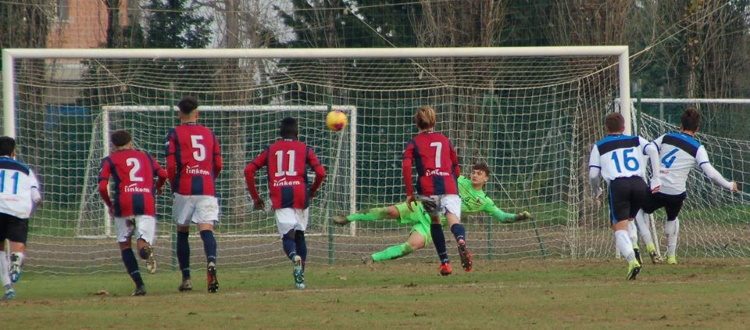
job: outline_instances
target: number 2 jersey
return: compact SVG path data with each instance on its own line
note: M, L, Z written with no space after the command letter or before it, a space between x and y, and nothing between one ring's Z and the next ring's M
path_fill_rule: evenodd
M418 194L426 196L452 194L458 194L457 178L460 173L458 157L449 139L441 133L426 131L418 134L408 143L403 154L402 165L402 174L407 196L413 196L412 165L416 167L418 176L417 187Z
M39 183L33 171L26 165L12 158L5 156L0 156L0 213L10 215L22 219L28 219L33 211L35 204L42 200L39 191Z
M255 185L255 171L267 166L269 192L273 209L289 208L304 209L309 206L310 194L318 190L326 175L325 170L312 148L308 147L305 143L295 139L280 139L269 146L247 165L244 171L247 188L253 200L259 200L259 194ZM315 180L310 188L307 177L307 167L312 168L315 173Z
M710 163L708 155L704 147L692 136L688 134L680 132L670 132L659 137L653 141L654 145L658 148L661 165L661 176L662 184L660 192L670 195L678 195L686 191L686 183L690 170L695 167L700 167L706 175L720 185L728 189L732 189L732 185L717 172Z
M113 209L114 217L127 217L139 215L145 215L154 216L156 212L155 207L155 191L165 183L167 172L146 152L134 149L122 149L114 152L102 160L99 178L99 194L107 206ZM110 199L108 185L110 178L114 184L114 198ZM158 177L158 182L154 182L154 177Z
M223 166L220 147L219 143L212 131L208 128L193 122L189 122L177 126L170 131L167 136L166 149L167 171L173 193L184 195L203 195L216 196L215 181Z
M610 134L597 142L593 147L590 155L589 164L589 168L597 168L601 170L601 175L608 183L615 179L620 178L635 177L633 176L645 177L646 154L645 149L650 142L639 136L633 136L621 134Z

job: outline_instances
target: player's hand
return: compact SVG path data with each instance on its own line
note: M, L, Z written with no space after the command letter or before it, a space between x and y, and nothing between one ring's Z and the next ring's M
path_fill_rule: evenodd
M731 182L732 186L731 191L734 192L739 192L739 183L735 181L733 181Z
M411 211L413 211L413 208L412 203L415 203L416 201L416 197L415 199L414 195L410 195L409 197L408 195L406 200L407 208Z
M258 200L254 200L254 209L257 210L261 210L265 209L265 201L264 203L263 199L256 199Z
M108 213L110 217L114 218L114 211L113 207L109 206L107 207L108 209Z
M651 193L655 193L660 191L661 186L661 182L660 179L656 178L652 178L650 182L650 185Z
M596 187L593 191L593 199L598 202L600 202L602 197L603 192L601 188L600 187Z
M532 216L528 211L525 211L518 213L515 220L518 221L530 219L532 218Z

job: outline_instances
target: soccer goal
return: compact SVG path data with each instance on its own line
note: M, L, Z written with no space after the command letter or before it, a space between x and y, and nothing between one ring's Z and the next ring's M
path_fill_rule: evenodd
M478 258L551 258L609 257L613 247L603 205L592 202L587 184L587 161L590 145L602 136L602 117L616 108L630 120L629 62L627 46L593 47L429 48L375 49L3 49L3 132L19 138L19 157L38 170L43 182L46 201L31 221L30 256L27 270L48 272L121 271L119 256L111 237L112 229L95 190L99 158L106 156L108 131L121 128L131 130L137 146L164 162L163 139L177 121L172 107L184 95L195 95L203 106L200 121L213 129L222 144L226 166L218 182L222 217L217 232L221 264L250 267L284 264L271 213L253 210L242 181L242 167L277 136L277 121L287 115L300 116L301 138L317 149L330 175L314 202L311 220L310 263L357 262L361 256L405 240L411 229L394 220L359 222L356 228L330 226L331 215L393 204L405 200L400 170L402 149L416 132L412 116L417 107L430 104L438 110L438 129L454 141L465 175L473 162L484 161L491 167L491 179L485 190L505 212L531 211L535 220L503 225L484 215L469 215L465 219L471 249ZM169 264L172 226L169 193L158 198L159 224L158 258ZM351 128L337 134L324 128L325 110L339 108L349 111ZM436 260L431 246L408 258ZM195 259L201 258L199 238L192 236Z

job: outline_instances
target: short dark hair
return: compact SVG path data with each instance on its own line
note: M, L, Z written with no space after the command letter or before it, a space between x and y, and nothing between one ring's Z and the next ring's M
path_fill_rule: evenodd
M681 116L681 125L683 129L691 131L697 131L700 125L700 114L696 108L692 107L688 107Z
M485 174L489 176L490 174L490 170L487 164L483 162L477 162L472 166L472 170L476 170L485 172Z
M298 133L298 123L296 119L291 117L287 117L282 119L280 125L280 136L284 138L292 138L297 137Z
M606 115L605 120L605 127L608 133L620 132L624 130L624 117L618 112L613 112Z
M0 156L9 156L15 151L16 143L15 139L11 137L7 136L1 136L0 139Z
M116 147L120 147L124 146L130 142L132 141L132 139L131 135L128 131L124 130L117 130L111 134L110 140Z
M186 114L186 115L192 113L198 106L198 102L196 98L192 96L185 96L179 101L178 105L177 105L181 113Z

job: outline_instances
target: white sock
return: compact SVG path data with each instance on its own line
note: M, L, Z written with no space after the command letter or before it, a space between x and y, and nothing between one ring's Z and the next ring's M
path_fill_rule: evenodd
M641 209L636 216L635 221L638 227L638 231L640 239L647 245L653 244L653 240L652 235L650 229L650 219Z
M632 244L629 237L627 230L616 230L614 234L615 243L617 248L620 252L623 257L629 262L635 259L635 256Z
M628 220L628 232L629 238L632 244L633 249L637 249L639 248L638 243L638 229L636 226L635 221Z
M15 256L17 257L17 261L16 262L19 266L23 265L24 260L25 258L25 254L22 252L12 252L11 255L11 259L12 261L12 257Z
M667 241L667 256L675 256L679 233L679 219L676 219L672 221L666 221L664 227L664 231Z
M10 287L11 283L10 277L9 274L9 265L6 253L5 251L0 251L0 279L2 282L2 284L6 289Z

